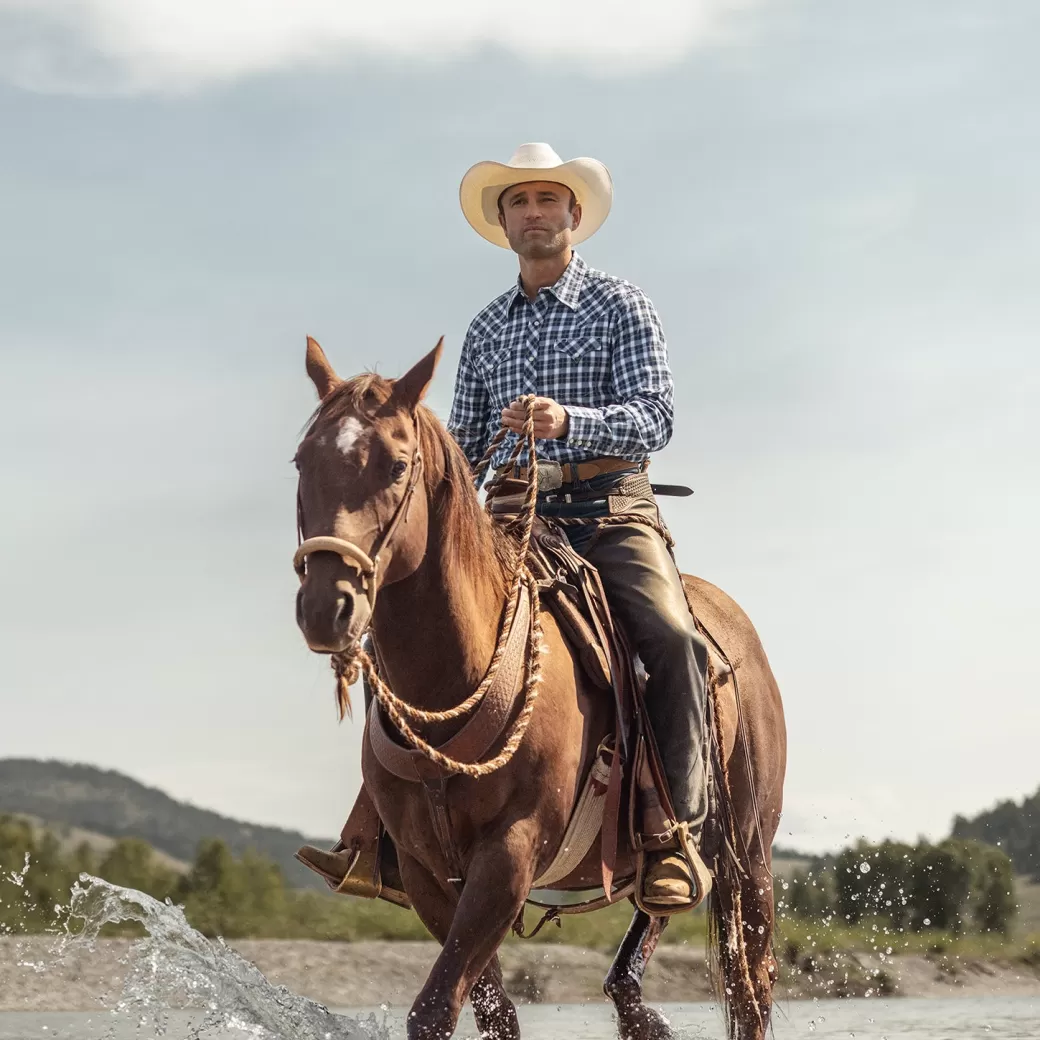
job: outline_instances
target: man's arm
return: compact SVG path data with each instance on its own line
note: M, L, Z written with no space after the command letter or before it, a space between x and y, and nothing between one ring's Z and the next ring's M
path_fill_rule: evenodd
M617 402L604 407L592 407L564 404L570 422L562 442L603 455L625 457L638 456L664 448L671 438L674 418L673 383L668 363L666 343L661 325L653 305L642 291L632 288L622 300L617 335L612 356L612 383Z
M488 429L490 418L490 400L482 377L472 362L473 335L471 326L464 341L456 377L453 401L447 427L473 467L481 460L488 443Z

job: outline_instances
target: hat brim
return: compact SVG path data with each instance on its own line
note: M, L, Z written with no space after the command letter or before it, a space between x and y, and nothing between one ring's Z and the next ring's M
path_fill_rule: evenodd
M575 244L585 241L600 228L608 216L612 202L612 181L607 167L596 159L578 158L552 167L517 167L491 161L479 162L465 174L460 186L460 204L468 223L487 241L506 249L510 248L508 240L499 223L498 200L504 190L517 184L544 181L563 184L571 190L582 207L582 220L572 237Z

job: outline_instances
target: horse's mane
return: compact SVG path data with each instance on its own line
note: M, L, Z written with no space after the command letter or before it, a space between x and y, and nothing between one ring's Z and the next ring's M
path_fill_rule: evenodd
M513 558L510 543L484 511L473 483L473 474L467 459L454 439L433 412L421 403L415 411L424 466L423 477L428 500L443 532L445 557L449 567L466 573L503 574ZM342 382L326 396L308 423L307 432L320 420L336 420L354 412L374 420L390 398L394 383L375 373L367 372Z

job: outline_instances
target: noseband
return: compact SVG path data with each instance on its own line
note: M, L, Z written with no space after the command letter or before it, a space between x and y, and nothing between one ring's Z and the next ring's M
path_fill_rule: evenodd
M390 542L400 524L406 520L409 507L422 470L422 456L418 443L411 461L411 474L407 487L388 524L376 538L371 550L367 553L353 542L331 535L319 535L301 541L294 555L293 566L302 583L306 577L308 557L315 552L329 551L340 555L345 563L354 567L359 571L368 598L371 614L374 610L378 584L378 570L380 562L380 555ZM298 490L297 505L298 537L302 539L303 529L302 502ZM341 591L345 591L344 584L338 581L337 586Z

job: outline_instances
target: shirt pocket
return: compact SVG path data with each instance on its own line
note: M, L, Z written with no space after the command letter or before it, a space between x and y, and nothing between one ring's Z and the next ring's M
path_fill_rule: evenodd
M493 339L472 355L472 361L493 406L502 408L516 396L520 378L517 368L516 352L508 344Z
M483 345L472 355L473 365L482 373L486 381L490 381L490 376L498 370L506 359L510 351L509 345L493 340Z
M586 322L572 329L568 334L559 336L553 344L554 350L564 357L575 360L584 359L584 363L596 367L606 363L610 358L612 338L609 318L603 316Z
M605 354L607 347L607 341L597 336L580 335L573 337L564 338L554 341L553 346L554 350L565 357L575 360L588 356L588 361L597 362ZM602 355L594 352L604 352Z

